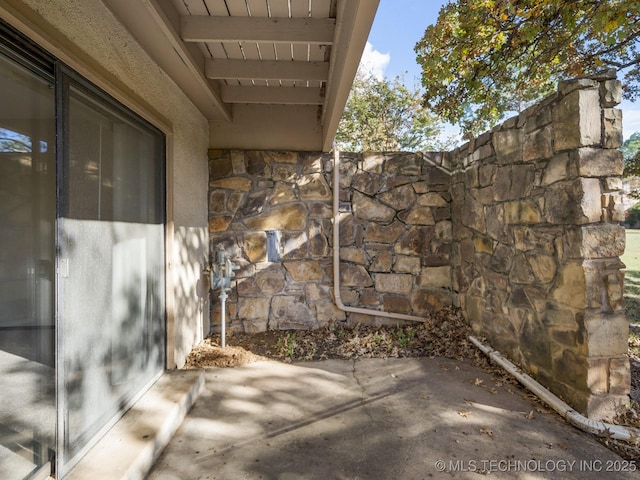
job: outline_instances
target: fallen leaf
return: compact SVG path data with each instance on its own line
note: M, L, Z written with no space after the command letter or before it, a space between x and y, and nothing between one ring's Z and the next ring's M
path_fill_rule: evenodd
M493 431L489 429L485 428L481 428L480 431L481 433L485 434L490 437L492 438L493 436Z
M472 413L469 411L458 411L457 414L463 417L466 418Z
M525 414L524 415L525 418L530 420L534 418L534 410L531 410L529 413Z
M474 385L476 386L480 386L485 382L482 379L476 378L474 381Z

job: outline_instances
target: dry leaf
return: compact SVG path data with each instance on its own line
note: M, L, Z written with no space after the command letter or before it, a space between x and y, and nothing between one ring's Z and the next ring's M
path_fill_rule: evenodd
M463 417L466 418L472 413L469 411L458 411L457 414Z
M481 428L483 429L480 429L480 432L487 435L488 436L492 438L493 436L493 431L489 429L485 428Z
M474 385L476 386L480 386L485 382L482 379L476 378L474 381Z
M534 418L534 410L531 410L528 414L524 414L524 417L529 420Z
M499 391L495 388L492 388L488 391L492 394L497 394L498 392Z

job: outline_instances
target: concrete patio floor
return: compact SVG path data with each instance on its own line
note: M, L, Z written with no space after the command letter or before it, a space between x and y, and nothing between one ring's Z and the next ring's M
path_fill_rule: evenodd
M245 479L377 479L476 478L488 474L489 478L560 479L640 478L634 467L591 437L568 424L556 414L536 410L536 405L523 396L524 389L502 384L482 370L463 362L446 359L408 358L404 359L379 359L335 360L289 364L266 361L231 369L206 369L204 390L148 476L148 480Z

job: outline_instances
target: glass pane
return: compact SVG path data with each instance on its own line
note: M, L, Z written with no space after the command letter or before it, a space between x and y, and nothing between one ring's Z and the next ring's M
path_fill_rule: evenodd
M68 218L92 220L133 222L144 224L160 224L163 220L162 181L163 177L162 144L160 136L122 115L108 109L91 97L73 89L70 102L68 169L66 173L67 187L64 216Z
M164 237L163 214L163 137L73 86L69 92L67 128L68 141L64 167L65 189L62 200L63 214L60 220L60 255L64 266L59 289L59 308L62 330L60 355L63 359L64 435L63 464L67 463L106 425L125 408L130 401L164 367Z
M53 86L0 54L0 173L0 431L0 478L15 480L28 478L49 461L55 443L54 294L55 168L54 146L55 137Z

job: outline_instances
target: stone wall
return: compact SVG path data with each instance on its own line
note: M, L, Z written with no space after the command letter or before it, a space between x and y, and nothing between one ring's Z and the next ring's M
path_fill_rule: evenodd
M454 151L449 153L341 154L339 172L340 295L347 306L419 316L448 304L460 306L476 333L581 412L595 419L610 416L617 403L628 401L630 374L627 352L628 324L623 311L623 265L618 257L624 252L622 192L621 112L614 108L620 101L621 85L613 75L561 82L557 93ZM233 286L227 311L231 329L253 332L267 329L318 328L332 321L389 323L383 317L344 312L336 307L333 294L332 237L332 155L313 153L210 150L209 227L212 249L221 244L241 267ZM282 258L268 259L267 237L274 231ZM212 323L218 325L220 303L213 297Z
M451 153L454 248L453 254L454 286L460 304L476 332L577 409L591 417L609 416L616 402L627 402L630 378L627 350L628 324L623 311L623 265L618 257L624 252L625 232L619 224L623 219L621 200L622 155L617 149L622 141L621 112L613 107L620 101L621 85L614 77L606 76L562 82L556 94Z
M319 328L334 320L351 323L394 322L380 317L342 311L335 306L333 292L333 196L332 181L333 155L317 153L209 150L209 227L212 251L221 245L241 268L237 273L226 305L231 330L254 332L269 329L298 329ZM452 303L450 260L452 229L449 186L450 178L442 164L443 154L342 154L340 161L340 292L345 305L369 309L418 316ZM268 258L268 235L273 235L280 250L280 258ZM212 325L219 325L220 303L215 292L212 299Z

